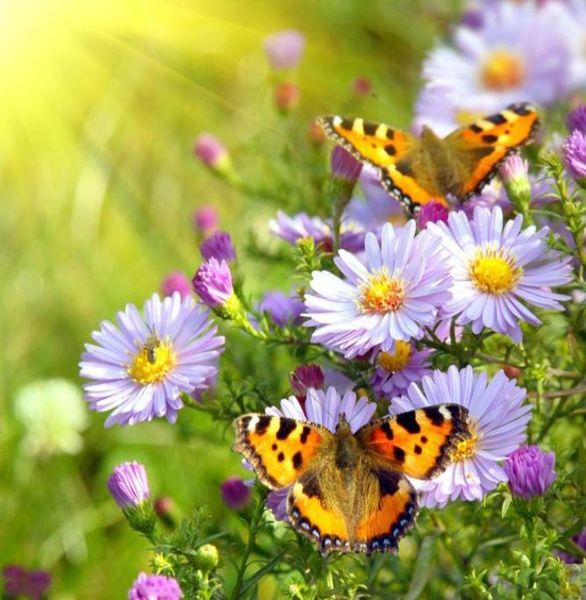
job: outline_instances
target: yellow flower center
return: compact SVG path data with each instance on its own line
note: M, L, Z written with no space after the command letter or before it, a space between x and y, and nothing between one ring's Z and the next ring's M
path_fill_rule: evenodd
M359 307L363 313L377 313L382 314L397 311L403 304L405 297L405 288L404 283L400 278L392 277L384 270L370 277L368 281L363 284L359 301Z
M485 293L500 294L508 292L515 287L523 271L521 267L517 267L512 257L505 257L502 250L486 249L479 251L476 257L471 263L469 267L469 274L475 286Z
M131 364L128 368L129 375L139 384L144 385L163 380L169 371L173 369L176 363L176 356L172 348L171 344L157 340L156 344L150 343L143 346L135 356Z
M408 342L400 341L395 341L395 352L392 354L384 351L379 354L377 362L379 367L388 372L393 373L402 370L408 364L411 354L411 347Z
M471 433L472 434L470 438L460 441L457 445L451 456L453 462L459 462L471 458L475 455L478 438L475 427L469 422L468 426Z
M488 90L503 91L517 87L524 81L526 73L526 68L522 58L508 50L500 49L492 52L485 61L482 67L481 75L482 81Z

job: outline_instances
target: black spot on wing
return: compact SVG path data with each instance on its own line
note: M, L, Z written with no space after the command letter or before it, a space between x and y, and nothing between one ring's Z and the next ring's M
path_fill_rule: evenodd
M482 140L486 143L491 144L497 141L498 140L498 136L491 134L484 134L486 135L482 135Z
M397 446L393 446L393 452L394 456L398 463L402 463L401 464L405 462L405 451L401 448Z
M285 457L283 452L279 452L277 458L279 462L283 462L283 461Z
M425 444L426 442L427 444L428 438L426 436L421 436L420 441Z
M404 160L400 160L395 164L395 168L403 175L409 177L414 177L414 172L411 165L409 161Z
M299 469L302 465L303 464L303 460L301 452L298 451L293 455L292 460L293 466L295 469Z
M394 130L390 129L388 129L386 133L386 135L387 139L392 140L394 139L395 135Z
M363 126L364 134L367 135L374 135L378 126L377 124L371 123L364 123Z
M284 440L288 438L291 433L297 426L296 422L292 419L282 418L280 424L279 428L276 435L277 439Z
M393 495L399 490L399 483L401 476L399 473L393 470L385 469L381 469L379 470L372 470L372 472L377 478L379 482L380 490L382 496Z
M530 105L527 103L515 103L517 104L512 104L507 107L510 110L520 116L525 116L531 114L532 110Z
M445 419L440 410L437 406L430 406L423 408L424 413L431 421L433 425L440 426L442 425Z
M396 149L394 145L392 144L387 144L384 148L385 152L390 156L394 156L396 153Z
M303 493L309 497L314 497L316 496L321 497L322 493L318 482L318 478L314 476L306 479L308 480L302 482L303 488Z
M402 427L409 433L419 433L421 429L417 421L415 411L412 411L400 414L396 418L397 423Z
M469 129L475 133L481 133L484 131L483 128L476 124L471 124L469 127Z
M385 434L387 438L387 439L392 440L393 438L393 432L389 422L387 421L381 425L381 429Z
M264 415L259 417L258 421L255 427L255 433L259 435L263 435L267 430L271 422L272 418L273 417Z
M340 122L339 127L347 131L352 131L354 124L355 120L353 119L347 119L345 118Z
M422 447L420 445L416 444L414 447L414 452L419 455L420 454L422 453Z
M300 436L300 443L305 444L311 431L310 427L306 426L304 426L302 432Z
M506 124L507 120L501 113L496 113L498 114L491 115L485 118L484 120L488 121L496 125Z

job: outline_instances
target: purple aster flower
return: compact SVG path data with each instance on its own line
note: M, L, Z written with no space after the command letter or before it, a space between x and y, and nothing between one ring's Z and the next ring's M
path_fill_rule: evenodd
M586 48L586 3L582 0L565 0L562 5L565 9L564 18L564 29L566 33L566 40L570 49L570 61L569 65L570 77L570 83L573 90L582 91L586 85L586 53L584 49Z
M522 100L542 105L551 104L567 93L571 85L570 54L567 37L567 9L559 3L549 3L541 7L533 3L494 2L483 5L481 22L478 28L460 26L454 33L454 47L440 46L435 48L424 63L423 76L426 82L416 106L416 128L426 123L439 135L447 135L456 127L484 115L498 112L509 104Z
M25 596L33 600L40 600L49 588L51 581L51 576L47 571L39 570L29 571L17 565L6 565L2 571L5 582L4 591L9 597Z
M140 573L129 591L128 596L128 600L178 600L183 597L182 592L178 583L174 578L161 575L148 575L144 573Z
M304 402L309 388L320 389L324 387L325 376L324 373L319 365L310 363L298 367L290 374L290 381L292 390L295 396L300 402Z
M201 299L208 307L213 308L225 305L229 301L234 297L234 292L231 273L228 263L224 260L219 261L215 258L211 258L200 266L193 278L192 284L195 291Z
M207 260L214 258L219 261L223 260L229 263L236 260L236 252L232 242L231 236L227 232L221 231L217 231L212 234L200 244L200 251L204 259Z
M222 171L229 168L230 162L229 154L224 146L214 135L207 133L202 133L197 139L195 143L194 150L195 155L207 166L215 170Z
M387 224L383 227L380 245L373 233L367 234L365 242L365 265L349 252L341 250L334 261L344 276L344 280L328 271L314 271L310 282L311 290L305 297L307 325L316 327L311 340L343 353L349 358L366 353L372 348L380 346L385 351L393 350L395 340L420 339L426 326L431 326L435 321L439 307L451 298L449 291L451 281L439 238L425 231L415 234L415 223L412 219L402 228Z
M260 313L267 313L275 324L280 327L284 327L288 324L299 324L301 315L305 307L303 302L294 296L290 296L278 291L270 291L265 294L258 308Z
M522 404L527 392L507 378L502 371L498 371L489 383L486 373L475 374L470 366L460 370L451 365L446 374L435 370L432 376L425 376L420 385L414 383L409 386L406 396L393 399L389 412L394 415L423 407L447 403L460 404L469 410L469 427L473 437L460 443L454 455L454 462L440 475L429 481L412 481L422 495L422 504L427 507L442 506L459 498L466 500L479 500L489 491L494 490L498 483L507 481L507 474L497 463L524 443L526 427L530 419L531 406Z
M176 291L183 298L190 296L191 292L191 287L189 279L181 272L170 272L163 280L161 284L161 291L163 296L172 296Z
M341 394L334 387L330 387L325 390L308 389L304 409L294 395L280 401L280 407L268 407L265 411L267 415L282 416L299 420L312 422L326 427L334 433L338 423L340 415L344 414L353 433L368 423L376 410L376 405L365 398L357 399L356 394L351 391ZM267 504L277 519L287 520L286 501L290 486L283 488L270 492L267 498Z
M332 176L348 183L354 184L357 180L362 170L362 163L361 163L345 149L341 146L337 145L333 148L331 155L331 168Z
M223 481L221 485L221 495L226 505L233 510L239 510L245 507L250 502L250 487L246 485L242 479L236 476L232 476Z
M562 148L564 165L569 174L575 179L578 184L586 180L586 131L574 130L564 142Z
M545 453L537 446L522 446L509 454L504 464L504 470L507 475L509 488L513 494L527 500L543 494L556 478L555 468L555 454L551 452Z
M447 222L449 211L447 207L442 203L431 200L431 201L423 205L416 217L417 227L421 230L426 228L428 223L432 222L433 223L441 221L443 222Z
M419 382L426 375L431 374L430 357L432 353L432 349L417 350L414 344L397 340L394 352L381 352L377 354L374 360L376 367L371 383L372 388L377 396L390 400L394 397L405 393L411 382Z
M107 482L107 486L112 496L120 508L124 508L129 506L136 507L146 501L150 498L150 491L145 466L135 461L134 461L132 462L125 462L115 467Z
M277 70L284 69L290 69L296 67L300 60L305 47L305 38L303 34L295 30L286 30L272 34L264 39L264 48L272 68Z
M212 233L217 228L219 220L217 209L211 205L202 205L196 209L193 215L193 223L198 233L200 233L206 236Z
M567 296L553 293L549 287L566 283L571 280L570 257L563 257L558 253L549 249L545 241L548 230L544 228L538 231L532 225L521 232L522 220L521 215L503 225L503 211L498 206L492 210L476 207L473 220L469 221L464 212L450 213L448 223L429 224L433 233L437 234L448 254L453 283L451 290L453 298L443 308L447 317L458 316L457 323L461 325L472 323L472 331L478 335L484 326L509 336L516 342L521 342L522 336L518 321L526 321L537 326L541 322L521 301L543 308L563 310L560 300L567 300Z
M165 416L169 422L175 422L178 410L184 406L179 395L208 387L206 381L218 371L215 362L223 350L224 338L217 335L208 311L196 303L189 297L182 299L177 292L161 301L157 293L145 302L143 318L132 303L117 314L117 326L107 321L102 322L100 330L91 335L98 345L86 344L80 365L80 375L92 381L84 385L85 397L91 409L99 412L112 411L105 424L106 428L114 424L129 425Z
M269 226L271 233L294 245L298 240L306 238L313 238L317 246L321 246L326 251L331 251L333 246L333 238L332 229L329 223L317 217L311 217L303 212L291 217L278 210L277 218L270 221ZM342 248L351 252L363 250L365 233L361 228L356 229L344 222L342 223L340 244Z
M581 102L567 115L566 120L567 127L570 133L576 130L586 133L586 103Z

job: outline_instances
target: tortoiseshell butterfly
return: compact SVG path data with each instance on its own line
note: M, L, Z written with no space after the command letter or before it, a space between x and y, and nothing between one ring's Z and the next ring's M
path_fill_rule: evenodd
M446 198L450 196L462 201L479 192L492 178L505 158L521 146L530 141L539 123L536 109L527 103L517 103L496 114L487 116L456 130L444 138L439 138L429 127L424 126L420 138L382 124L364 122L361 118L347 119L337 116L324 116L317 120L328 137L348 150L360 161L369 163L378 169L383 187L405 205L407 211L412 214L432 199L447 204Z
M353 434L345 417L341 414L335 434L319 424L282 417L257 414L243 415L234 421L236 436L235 450L242 453L254 468L259 479L272 490L291 486L287 501L288 516L295 528L318 544L322 553L334 550L370 553L396 550L399 540L413 524L418 510L417 494L405 475L421 479L429 479L441 473L449 463L459 443L471 437L467 424L468 410L457 404L442 404L372 421Z

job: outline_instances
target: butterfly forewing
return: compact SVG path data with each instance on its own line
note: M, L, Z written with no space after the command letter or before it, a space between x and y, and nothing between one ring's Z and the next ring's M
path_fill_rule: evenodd
M378 459L404 474L421 479L429 479L442 472L450 461L458 445L471 437L467 422L468 412L466 408L455 404L444 404L423 408L398 415L383 418L365 426L357 432L357 438L374 459Z
M319 451L324 439L331 439L333 434L325 428L315 424L277 416L257 414L246 414L233 421L236 435L234 450L242 453L254 468L260 480L270 488L277 489L289 485L303 474Z
M456 188L450 191L461 200L477 193L491 180L506 157L523 145L531 141L539 125L538 113L534 107L527 103L510 104L504 111L480 119L451 133L444 140L457 168L458 180Z

